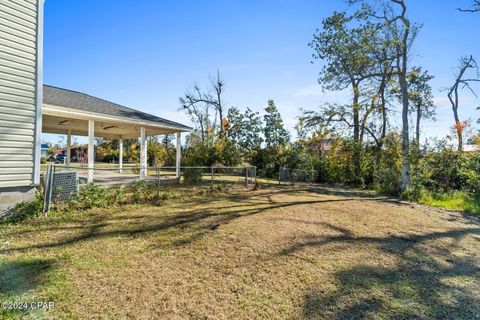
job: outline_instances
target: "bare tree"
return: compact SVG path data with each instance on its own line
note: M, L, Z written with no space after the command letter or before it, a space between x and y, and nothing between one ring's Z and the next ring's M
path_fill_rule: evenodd
M217 69L217 75L216 79L212 80L211 83L214 92L214 96L210 95L208 103L214 107L218 113L220 125L219 137L223 137L225 132L224 113L224 105L222 99L222 95L224 88L225 84L224 80L220 77L220 73Z
M202 92L198 85L194 85L193 89L186 91L184 96L179 99L181 105L180 109L186 111L189 116L191 117L194 122L199 124L202 135L202 140L203 142L205 133L209 128L210 106L215 112L214 119L215 117L214 125L216 126L217 118L219 121L219 129L218 133L220 138L224 136L225 132L224 114L225 108L222 97L224 91L225 83L221 77L218 70L216 77L211 80L210 88L207 90Z
M209 125L210 119L209 108L209 104L203 102L203 95L198 85L194 85L192 89L188 89L185 93L184 97L180 97L179 101L181 105L180 109L187 113L199 132L202 142L205 142L206 134Z
M460 8L456 9L462 12L469 12L473 13L476 12L480 12L480 0L474 0L474 1L471 8L466 9Z
M459 60L459 64L458 68L459 70L454 83L448 92L448 97L452 106L455 122L455 127L457 135L458 141L458 150L461 151L463 150L463 125L459 118L458 112L459 102L459 89L463 89L467 88L472 94L476 96L476 94L472 88L470 87L470 83L475 82L480 82L480 72L479 67L476 62L472 55L463 57ZM470 79L466 74L467 74L468 70L473 70L474 74Z

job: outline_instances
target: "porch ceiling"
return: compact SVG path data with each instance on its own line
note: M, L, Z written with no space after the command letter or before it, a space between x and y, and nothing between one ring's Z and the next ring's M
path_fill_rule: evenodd
M146 135L156 135L191 131L190 127L134 109L83 93L51 86L44 85L43 89L42 132L49 133L66 134L69 129L73 135L88 136L88 120L95 120L94 137L117 138L130 138L139 137L142 126Z
M150 127L146 125L139 124L137 125L119 121L98 119L90 117L89 118L95 121L94 137L111 138L125 138L123 139L140 137L140 127L146 127L146 135L151 136L155 135L168 134L179 132L178 130L167 129L155 127ZM70 116L49 114L44 112L42 119L42 133L66 134L70 129L72 135L81 136L88 136L88 120L84 119L74 118Z

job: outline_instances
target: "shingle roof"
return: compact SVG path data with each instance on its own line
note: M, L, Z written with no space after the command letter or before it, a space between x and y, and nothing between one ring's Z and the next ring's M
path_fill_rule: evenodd
M162 118L137 110L130 108L79 92L47 85L43 85L43 103L53 105L80 110L90 112L107 115L122 117L142 121L154 122L156 124L177 128L181 130L191 130L191 128L182 124Z

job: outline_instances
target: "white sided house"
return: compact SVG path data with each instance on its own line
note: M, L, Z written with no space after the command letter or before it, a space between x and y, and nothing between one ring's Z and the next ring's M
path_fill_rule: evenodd
M140 168L147 168L147 136L154 135L175 133L177 137L177 177L180 172L180 133L191 131L190 127L130 108L82 93L51 86L44 85L42 76L43 8L43 0L0 0L0 213L21 201L32 199L36 188L40 182L41 133L67 134L67 153L68 155L72 135L88 136L88 169L88 180L93 182L94 166L94 137L119 139L120 153L122 153L122 139L139 137L141 142L140 159ZM140 178L146 173L141 169Z
M34 194L34 188L40 183L40 145L42 101L42 49L43 1L31 0L1 0L0 5L0 210L5 208L18 201L30 199Z

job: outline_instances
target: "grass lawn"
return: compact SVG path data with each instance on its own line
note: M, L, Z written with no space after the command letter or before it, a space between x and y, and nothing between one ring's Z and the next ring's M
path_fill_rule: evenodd
M371 319L404 318L473 319L480 317L480 225L476 218L458 213L398 202L372 195L324 187L286 187L270 186L257 191L238 191L204 197L189 197L167 201L161 206L142 205L93 210L66 217L57 216L0 226L0 299L4 301L55 301L54 309L31 311L20 315L26 318L83 319L304 319ZM0 310L0 318L16 317L19 313L9 313ZM215 230L208 228L217 218L221 225Z
M479 198L467 193L459 191L448 193L441 193L425 192L420 198L419 202L427 205L432 206L454 210L458 210L468 212L475 214L480 214L480 200Z

